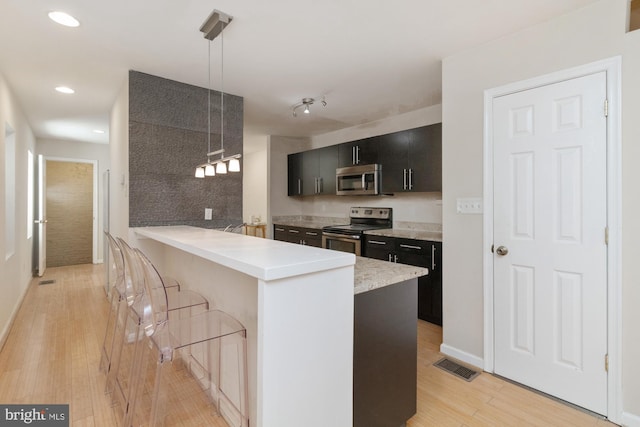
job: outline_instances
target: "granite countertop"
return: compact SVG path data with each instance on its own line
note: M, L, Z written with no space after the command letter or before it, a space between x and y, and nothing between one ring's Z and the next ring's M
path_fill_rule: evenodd
M371 230L364 233L370 235L399 238L406 238L411 239L433 241L442 242L442 231L432 231L416 229L410 229L392 228L390 229Z
M426 268L412 266L374 259L362 257L356 257L354 284L354 294L358 294L370 291L417 277L427 275L430 271Z
M409 222L400 222L394 222L394 227L390 229L373 230L365 232L365 234L381 236L442 242L442 233L440 224ZM349 218L326 217L305 215L293 215L289 216L274 216L272 220L274 225L320 229L326 226L348 224Z
M282 215L272 217L272 223L275 225L320 229L326 226L335 225L348 224L350 218L313 216L309 215Z
M330 225L325 221L297 219L291 220L280 220L272 222L275 225L279 225L295 227L310 228L317 229L321 229L325 226Z

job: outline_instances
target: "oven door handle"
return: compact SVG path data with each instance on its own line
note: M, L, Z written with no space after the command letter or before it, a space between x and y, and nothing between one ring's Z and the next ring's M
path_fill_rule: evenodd
M360 240L361 237L358 235L347 235L336 233L327 232L323 232L323 236L337 238L341 239L356 240Z

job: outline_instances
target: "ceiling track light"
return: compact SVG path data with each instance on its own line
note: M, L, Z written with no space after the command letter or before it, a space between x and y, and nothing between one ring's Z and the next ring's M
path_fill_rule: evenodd
M317 101L313 98L302 98L301 102L296 104L292 107L292 113L293 117L297 117L297 111L299 108L303 108L303 112L306 114L310 114L310 105L312 105ZM324 97L324 95L320 101L319 102L323 105L321 106L326 107L327 103Z

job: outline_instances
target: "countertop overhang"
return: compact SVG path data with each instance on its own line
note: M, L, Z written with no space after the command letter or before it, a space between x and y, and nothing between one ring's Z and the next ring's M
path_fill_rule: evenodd
M356 261L355 254L327 250L238 234L189 226L160 226L136 228L132 229L139 237L152 239L157 241L265 281L274 280L354 265Z

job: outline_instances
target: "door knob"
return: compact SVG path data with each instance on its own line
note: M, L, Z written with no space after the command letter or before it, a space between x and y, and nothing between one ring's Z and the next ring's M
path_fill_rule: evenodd
M499 246L496 250L496 253L501 256L507 255L508 253L509 252L507 247L503 246Z

